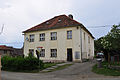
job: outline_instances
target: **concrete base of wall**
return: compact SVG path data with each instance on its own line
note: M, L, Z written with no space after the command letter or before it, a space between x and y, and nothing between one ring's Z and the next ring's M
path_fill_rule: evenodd
M68 61L62 60L43 60L43 62L54 63L66 62Z
M68 62L70 61L62 60L43 60L43 62L54 63L67 62ZM77 62L81 63L83 61L81 60L76 60L71 62Z

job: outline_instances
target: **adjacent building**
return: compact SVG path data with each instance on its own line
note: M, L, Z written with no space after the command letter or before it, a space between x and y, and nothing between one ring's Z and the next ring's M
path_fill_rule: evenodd
M15 57L16 56L23 56L23 49L22 48L20 49L11 47L13 46L0 45L0 52L1 56L5 56L6 55Z
M41 52L40 54L40 58L41 60L49 62L50 61L56 62L56 61L60 62L65 61L82 61L84 59L89 59L94 57L94 38L90 32L85 28L83 24L80 23L75 20L74 20L72 15L67 16L65 15L58 15L60 16L55 16L55 17L46 21L31 28L27 30L23 31L24 35L24 53L25 57L26 55L27 57L30 52L33 56L36 56L36 53L37 47L43 47Z

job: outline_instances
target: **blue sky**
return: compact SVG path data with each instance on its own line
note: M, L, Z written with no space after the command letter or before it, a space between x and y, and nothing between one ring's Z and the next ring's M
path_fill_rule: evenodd
M4 45L13 46L19 48L23 46L23 42L24 36L23 38L22 31L23 31L40 23L53 17L59 15L64 14L68 15L71 14L75 17L73 18L78 21L84 25L93 35L96 39L107 34L111 28L111 25L120 23L120 9L119 11L120 5L119 6L120 0L0 0L0 28L2 28L2 24L4 24L4 30L3 32L0 36L0 45ZM98 27L101 26L106 26L104 25L109 25L106 27ZM97 27L95 28L89 28L91 27Z

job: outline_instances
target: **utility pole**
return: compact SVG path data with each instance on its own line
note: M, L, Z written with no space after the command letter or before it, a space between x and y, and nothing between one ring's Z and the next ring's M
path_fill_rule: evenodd
M1 80L1 66L2 68L1 61L1 52L0 55L0 80ZM3 23L2 28L0 32L0 35L3 33L4 25Z
M3 23L0 33L0 35L3 33L4 25Z

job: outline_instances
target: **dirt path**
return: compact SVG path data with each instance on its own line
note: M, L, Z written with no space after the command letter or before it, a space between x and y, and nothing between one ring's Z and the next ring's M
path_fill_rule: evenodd
M52 72L46 73L24 73L10 72L2 71L2 80L120 80L120 77L113 77L107 76L107 77L102 75L98 75L92 72L91 73L92 66L96 63L91 62L93 63L89 62L84 62L86 63L73 63L75 64L65 69Z

